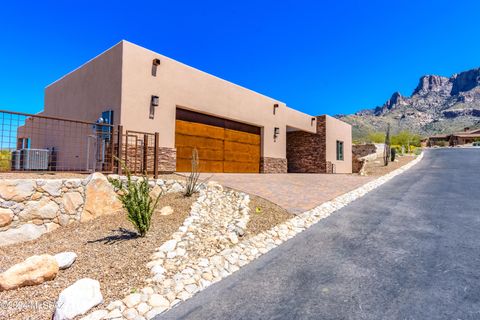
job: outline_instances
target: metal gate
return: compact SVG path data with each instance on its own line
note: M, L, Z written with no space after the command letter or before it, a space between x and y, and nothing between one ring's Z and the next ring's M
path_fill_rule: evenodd
M136 175L140 175L144 174L158 176L158 140L159 134L129 130L123 131L122 126L119 126L118 131L117 158L122 162L124 167L127 168L130 173ZM117 171L120 175L123 169L122 164L118 163L117 166Z

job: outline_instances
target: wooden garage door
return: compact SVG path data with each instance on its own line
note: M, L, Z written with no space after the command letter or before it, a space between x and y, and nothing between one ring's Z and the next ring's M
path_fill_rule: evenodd
M176 131L175 142L177 150L177 171L182 172L187 172L191 171L191 164L192 150L197 147L200 163L200 172L218 172L241 173L259 173L260 151L260 135L231 129L198 123L180 120L176 120Z

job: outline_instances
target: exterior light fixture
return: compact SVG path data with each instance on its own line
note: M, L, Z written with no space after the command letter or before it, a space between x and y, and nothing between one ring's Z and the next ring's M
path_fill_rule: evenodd
M160 59L153 59L152 66L152 76L154 76L155 77L157 73L157 68L160 64Z
M313 116L311 119L311 126L313 126L313 125L316 120L315 116L314 118Z
M279 129L280 131L279 127L275 127L274 130L274 135L273 139L274 137L274 142L275 142L279 134Z
M151 99L151 105L154 106L158 106L159 104L159 97L157 96L152 96Z
M157 96L152 95L151 98L150 109L149 118L152 119L154 118L155 110L155 109L159 104L159 97Z
M280 106L278 104L274 104L273 109L273 113L275 116L276 113L276 109Z

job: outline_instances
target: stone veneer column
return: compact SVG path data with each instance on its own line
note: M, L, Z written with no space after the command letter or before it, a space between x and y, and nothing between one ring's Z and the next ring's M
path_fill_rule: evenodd
M164 173L171 173L176 171L176 148L160 147L159 148L159 164L158 168L159 172Z
M326 116L318 116L316 121L317 125L317 133L312 133L300 131L287 132L287 148L288 172L297 173L324 173L327 171L326 158Z
M261 157L260 162L260 172L263 173L287 173L287 159L283 158Z

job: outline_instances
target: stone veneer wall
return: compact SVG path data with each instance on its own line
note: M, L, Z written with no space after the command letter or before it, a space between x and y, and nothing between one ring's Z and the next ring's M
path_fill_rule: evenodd
M122 209L122 205L107 177L99 173L95 173L83 179L0 179L0 246L36 239L43 234L76 221L85 222L100 216L117 213ZM174 180L166 180L159 179L150 181L154 186L151 192L181 192L184 188L181 182Z
M327 171L326 156L326 116L316 116L317 128L317 133L310 133L302 131L297 131L287 132L287 150L288 172L297 173L324 173Z
M159 151L158 168L159 173L172 173L176 171L176 148L159 147ZM144 148L142 145L136 146L129 143L127 151L127 168L132 172L142 172L146 169L143 168L144 154ZM146 152L147 150L147 162L146 167L148 173L153 173L154 167L154 146L148 146ZM126 146L124 144L122 147L122 159L125 160L125 150Z
M159 164L158 168L159 172L168 173L172 173L176 171L176 148L160 147L159 150Z
M375 144L362 144L360 145L352 145L352 153L354 157L356 157L360 158L371 154L375 154L376 152L376 148Z
M260 172L263 173L287 173L287 159L283 158L261 157L260 162Z
M361 145L352 145L352 172L354 173L358 173L363 170L361 169L364 167L365 159L362 158L364 157L376 154L376 148L375 144L363 144Z

